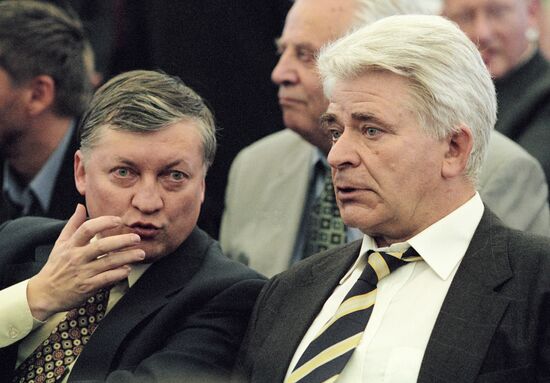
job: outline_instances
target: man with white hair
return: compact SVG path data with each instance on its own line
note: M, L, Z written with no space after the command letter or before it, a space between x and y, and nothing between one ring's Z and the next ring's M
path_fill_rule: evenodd
M550 380L550 239L509 229L485 205L475 188L496 116L496 100L493 82L474 44L452 23L440 16L406 16L389 17L352 33L322 50L318 62L324 90L330 103L321 124L333 139L328 157L340 212L345 224L361 229L364 239L312 256L273 278L259 296L236 367L235 381L258 382L462 382L529 382Z
M323 94L315 63L315 56L323 45L344 35L349 30L387 16L426 12L417 0L296 0L288 13L282 35L276 42L281 58L272 73L272 79L279 87L279 99L286 129L266 137L243 150L232 164L226 195L226 204L221 226L220 241L225 253L236 259L241 260L268 276L272 276L288 268L291 264L320 250L359 238L361 234L349 227L342 236L344 230L334 203L332 210L326 202L323 209L336 215L319 219L319 203L325 195L333 199L326 155L330 147L330 136L320 127L319 118L329 104ZM480 192L489 207L512 228L550 235L550 214L547 200L548 192L543 172L539 164L516 144L499 134L494 134L489 147L488 160L479 180ZM313 249L311 244L316 242L316 236L336 239Z

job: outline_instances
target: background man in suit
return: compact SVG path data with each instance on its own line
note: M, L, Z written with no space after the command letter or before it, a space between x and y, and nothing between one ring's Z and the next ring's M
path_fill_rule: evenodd
M88 102L92 90L90 77L93 72L93 54L80 22L51 5L25 1L0 1L0 158L0 181L2 188L0 199L0 221L25 215L38 215L66 219L71 215L77 202L82 201L74 185L73 156L77 148L76 125Z
M286 129L271 135L244 149L233 163L226 192L226 203L220 235L220 241L224 252L239 260L246 262L253 268L269 276L285 270L292 263L308 255L304 250L308 231L314 227L310 218L311 207L321 193L322 176L317 170L320 163L326 165L326 157L330 144L327 133L320 128L319 119L328 104L323 94L315 64L315 55L323 45L345 34L349 30L389 15L425 12L419 1L387 0L296 0L287 17L282 35L277 42L281 58L272 73L272 80L279 85L279 97ZM516 144L499 134L494 134L489 145L488 158L479 180L480 192L488 205L508 224L515 228L550 235L550 214L547 201L548 191L544 174L539 164ZM355 230L347 228L347 242L362 236Z
M461 28L478 47L487 66L494 79L498 103L498 116L495 129L517 142L540 162L545 172L547 181L550 177L550 153L547 148L550 143L550 64L537 47L537 17L541 10L540 0L443 0L443 14L458 24Z
M550 377L549 311L550 297L550 239L509 229L484 205L475 187L496 115L496 101L493 83L476 48L455 24L439 16L408 15L388 17L344 37L319 53L319 66L325 93L331 102L321 124L331 134L333 143L327 159L331 166L338 205L344 222L366 233L362 240L309 257L271 280L258 299L238 362L235 380L254 382L396 382L467 382L486 381L519 382L547 381Z
M213 117L201 98L177 78L156 72L132 71L115 77L98 90L81 124L81 146L74 158L76 187L85 198L90 219L86 220L86 209L80 204L67 223L44 218L28 217L5 223L0 229L0 305L2 309L0 316L0 381L42 381L60 375L66 381L149 382L186 381L214 381L225 376L231 368L254 301L264 281L258 274L223 256L218 244L196 226L204 193L206 172L214 157L216 141Z

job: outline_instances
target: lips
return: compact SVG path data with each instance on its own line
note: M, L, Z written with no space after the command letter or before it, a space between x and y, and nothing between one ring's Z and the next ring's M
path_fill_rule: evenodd
M279 104L282 106L290 106L304 103L305 102L301 100L296 98L289 97L279 96Z
M340 183L335 183L335 190L337 198L342 202L347 201L345 200L353 199L357 197L362 193L372 191L370 188L361 185L357 185L353 183L342 182Z
M155 238L161 230L161 228L155 225L147 223L136 223L129 226L132 232L140 236L141 239L144 240Z

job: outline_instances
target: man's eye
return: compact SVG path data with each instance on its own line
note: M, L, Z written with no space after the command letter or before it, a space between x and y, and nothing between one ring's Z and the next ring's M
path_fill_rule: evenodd
M315 61L315 54L312 52L308 50L302 49L298 49L296 54L298 59L303 62L305 62L307 63Z
M464 25L469 24L473 21L474 17L474 16L473 12L462 12L454 15L450 18L455 22L460 25Z
M179 171L170 171L170 173L169 174L171 179L175 181L180 181L184 179L185 178L185 174Z
M115 170L116 175L120 177L128 177L130 174L130 170L127 168L119 168Z
M378 135L380 132L381 131L377 128L371 127L366 127L364 130L365 134L372 137Z
M331 137L333 142L335 142L341 137L342 133L341 131L335 129L330 131Z

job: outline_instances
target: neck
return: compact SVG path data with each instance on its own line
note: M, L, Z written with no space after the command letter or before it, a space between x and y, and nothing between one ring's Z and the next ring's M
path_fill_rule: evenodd
M414 213L414 217L408 217L407 223L413 223L410 226L404 225L389 233L377 233L370 236L374 238L378 247L387 247L394 243L406 242L435 223L448 215L466 203L474 196L476 191L474 185L467 181L448 188L444 193L440 194L440 198L432 196L423 203L426 209L415 209Z
M23 183L28 184L40 170L57 147L67 132L71 124L72 118L68 117L61 117L50 114L42 116L31 123L29 127L14 144L10 151L8 162L11 168L21 180Z

